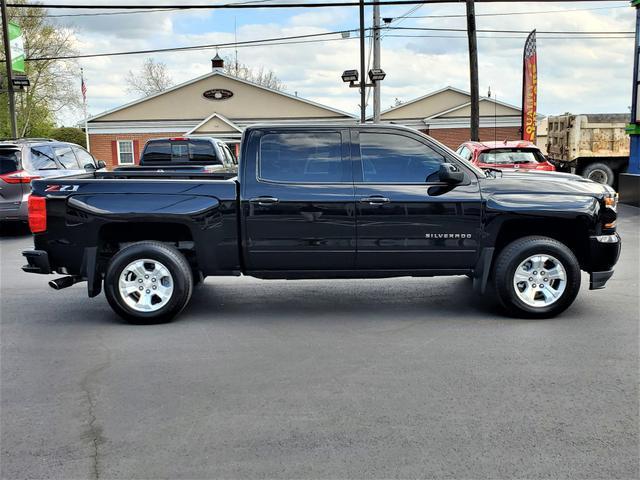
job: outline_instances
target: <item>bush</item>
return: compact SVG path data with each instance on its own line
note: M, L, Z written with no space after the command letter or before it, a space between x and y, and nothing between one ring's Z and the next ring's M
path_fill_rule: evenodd
M86 139L84 131L82 129L73 127L58 127L51 130L50 137L56 140L73 143L80 145L86 148Z

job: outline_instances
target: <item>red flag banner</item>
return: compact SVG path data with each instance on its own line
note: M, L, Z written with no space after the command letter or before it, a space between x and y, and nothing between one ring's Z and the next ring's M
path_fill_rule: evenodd
M538 80L537 59L536 36L535 30L530 33L525 44L523 62L523 91L522 114L522 139L528 141L535 143L536 139L537 122L537 96Z

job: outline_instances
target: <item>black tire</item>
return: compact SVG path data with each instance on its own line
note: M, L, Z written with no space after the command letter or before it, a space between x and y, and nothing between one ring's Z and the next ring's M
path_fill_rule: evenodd
M191 268L185 257L176 249L159 242L149 241L144 241L127 246L113 256L107 267L104 283L105 294L112 309L126 321L136 324L152 324L169 322L186 307L191 297L193 290L193 277ZM149 312L141 312L130 307L121 296L118 286L121 273L129 264L138 259L149 259L158 261L168 269L173 279L173 290L169 299L163 307L155 311Z
M598 183L605 184L610 186L614 186L615 177L614 173L611 167L604 163L599 162L595 162L587 165L582 171L581 175L585 178L593 180Z
M574 301L579 291L581 282L581 273L579 263L572 251L564 244L552 238L540 236L528 236L517 240L504 247L497 257L493 270L493 279L497 298L504 308L512 315L525 318L547 318L555 316L567 309ZM564 290L554 303L544 306L531 306L520 299L514 285L514 276L519 265L532 255L552 255L561 263L566 273L566 284ZM549 283L544 284L549 288Z

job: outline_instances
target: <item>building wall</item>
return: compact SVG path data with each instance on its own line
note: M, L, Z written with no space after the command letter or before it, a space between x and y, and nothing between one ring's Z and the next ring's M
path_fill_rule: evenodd
M151 133L143 133L139 134L135 133L127 134L89 134L90 150L96 159L105 161L108 167L112 167L117 166L117 153L115 143L118 140L130 140L134 141L134 158L137 164L139 160L139 155L147 140L154 138L171 137L177 137L182 136L185 132L178 132L168 133L164 132L155 134Z
M440 129L421 130L453 150L455 150L464 142L470 140L470 128L446 128ZM518 140L520 137L520 127L499 127L495 129L491 127L480 127L479 132L481 141L492 141L496 138L498 141L507 140Z

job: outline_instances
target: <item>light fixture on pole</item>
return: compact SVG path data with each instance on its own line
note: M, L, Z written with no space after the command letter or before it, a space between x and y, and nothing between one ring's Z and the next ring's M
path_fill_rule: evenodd
M365 82L367 81L358 82L359 78L359 72L355 69L344 71L341 76L343 82L348 83L350 88L359 88L363 89L367 87L372 87L376 85L376 83L382 81L386 77L386 73L380 68L368 70L368 76L370 83ZM361 120L364 124L364 117L365 105L361 105Z

